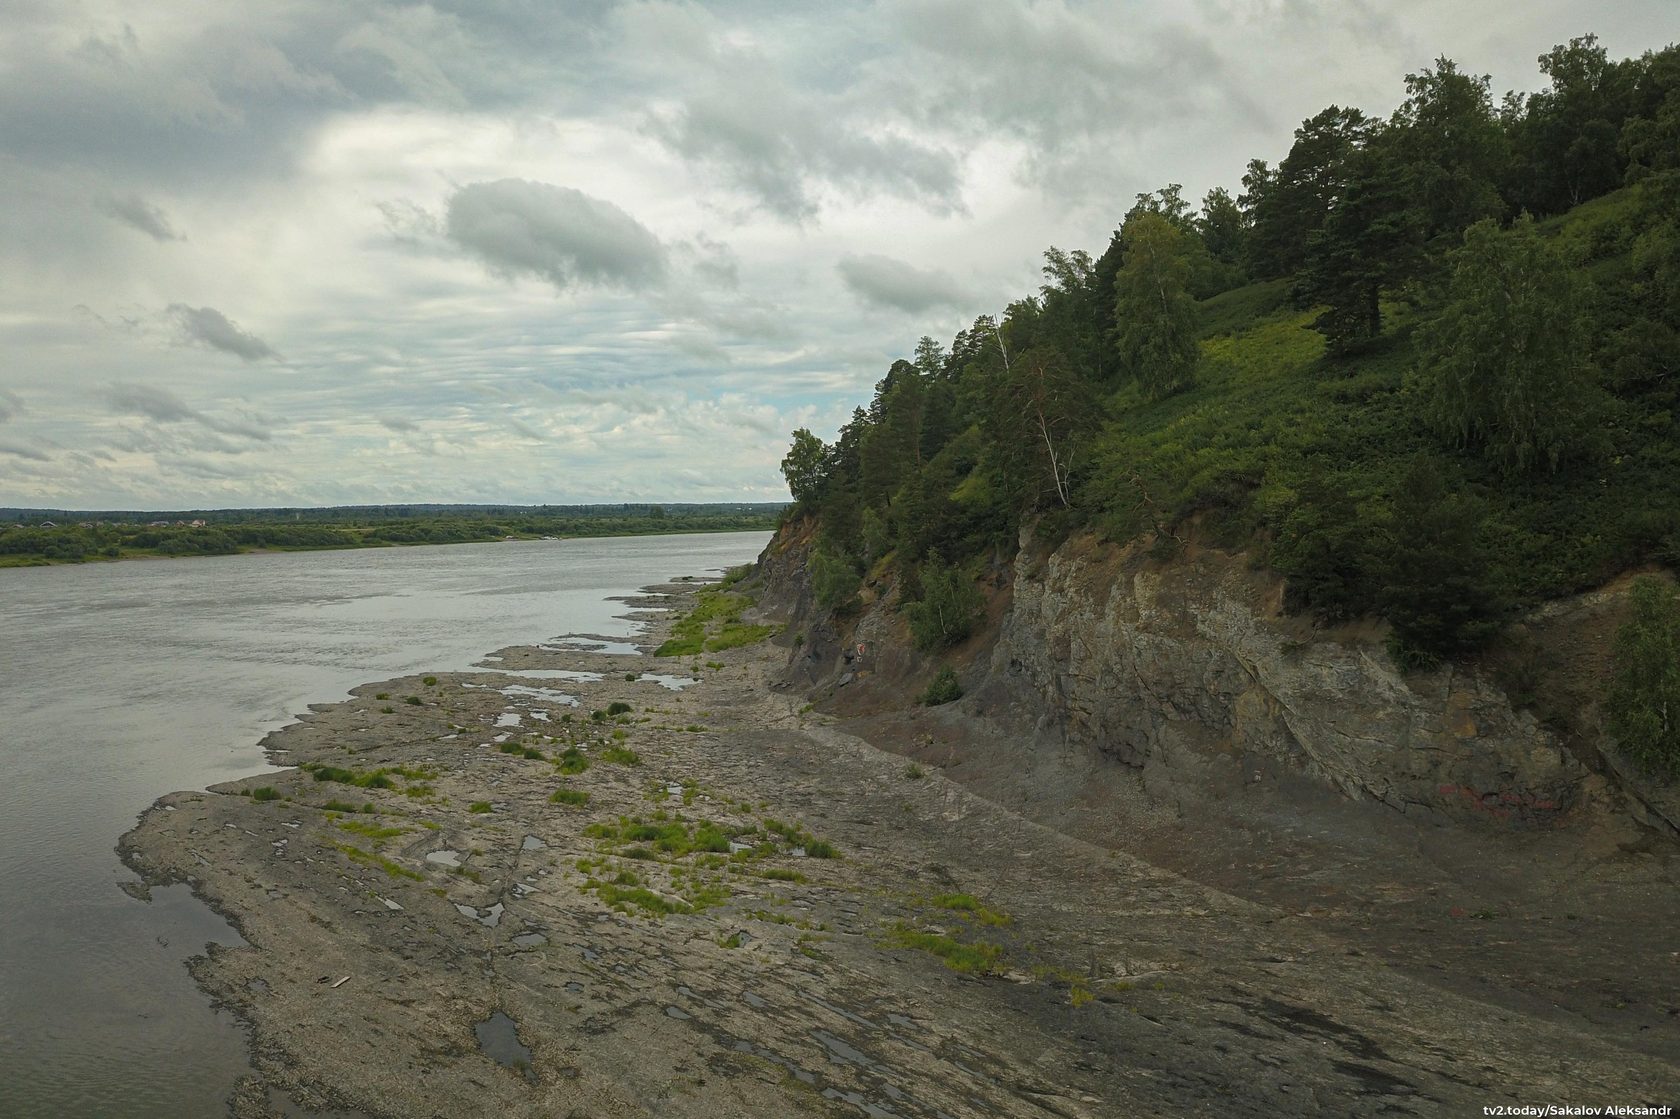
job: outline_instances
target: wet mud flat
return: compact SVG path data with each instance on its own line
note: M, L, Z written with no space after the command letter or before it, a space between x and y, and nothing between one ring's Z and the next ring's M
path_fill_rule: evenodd
M1522 1014L1410 976L1352 948L1287 908L1250 902L1032 823L923 767L870 747L767 682L786 651L766 644L668 659L650 656L669 624L652 612L639 648L581 638L499 651L477 670L369 684L265 741L283 772L163 798L122 842L123 857L152 884L183 881L239 927L248 947L216 948L193 965L198 983L252 1025L254 1071L231 1101L235 1116L836 1116L1405 1115L1480 1114L1485 1105L1537 1103L1672 1103L1680 1093L1680 1066L1571 1021ZM695 585L684 581L631 605L682 610Z

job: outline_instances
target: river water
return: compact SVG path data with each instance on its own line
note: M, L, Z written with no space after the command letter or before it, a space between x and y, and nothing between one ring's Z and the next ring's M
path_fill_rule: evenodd
M153 891L150 904L132 899L119 886L135 878L117 859L112 845L157 796L267 771L257 740L313 703L341 699L351 686L416 671L466 668L493 649L576 633L631 635L615 597L676 575L717 570L752 559L769 538L762 532L273 554L0 570L0 1116L220 1117L233 1082L248 1067L243 1030L196 989L182 963L210 942L239 943L237 934L180 886Z

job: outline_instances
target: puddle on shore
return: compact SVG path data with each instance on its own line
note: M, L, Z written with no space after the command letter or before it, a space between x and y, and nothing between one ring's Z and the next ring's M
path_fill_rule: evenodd
M487 927L494 928L498 926L505 908L500 901L481 911L475 907L455 902L455 907L462 915Z
M526 834L523 839L521 846L521 850L526 851L530 851L542 849L547 847L546 842L534 835Z
M693 1017L685 1011L678 1007L673 1005L669 1005L665 1007L665 1015L676 1020L688 1020Z
M578 670L554 669L496 668L495 672L515 677L540 680L561 680L571 682L590 683L599 682L604 678L601 673Z
M866 1054L847 1043L842 1039L826 1030L811 1030L811 1036L827 1050L830 1059L840 1063L869 1068L875 1067L876 1062Z
M680 691L685 688L699 683L700 681L694 677L645 673L638 676L638 681L652 681L671 691Z
M494 725L499 728L519 727L522 721L521 713L511 710L500 713Z
M545 651L555 652L568 651L580 651L597 652L609 655L640 655L641 650L634 642L578 637L565 637L537 647Z
M578 708L580 704L578 697L553 689L521 685L509 685L496 690L508 698L525 697Z
M426 862L451 868L459 868L461 864L459 851L444 849L428 853L425 857Z
M524 698L559 704L577 708L581 703L576 696L553 689L524 685L512 684L499 687L486 684L462 683L462 688L470 690L495 690L509 699Z
M534 931L516 935L511 938L511 943L517 947L526 948L535 947L548 943L548 938L543 933Z
M776 1052L756 1045L744 1039L734 1039L732 1047L734 1051L757 1056L780 1066L802 1083L815 1088L817 1081L815 1074Z
M499 1010L492 1013L488 1019L475 1025L474 1031L481 1050L500 1065L517 1070L529 1080L535 1082L536 1077L532 1068L532 1051L519 1040L516 1023L505 1013Z

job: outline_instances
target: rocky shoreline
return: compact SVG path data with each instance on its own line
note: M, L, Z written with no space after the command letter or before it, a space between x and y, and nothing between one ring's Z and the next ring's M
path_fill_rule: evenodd
M924 766L876 749L773 684L788 652L769 642L689 656L651 656L701 586L684 580L628 601L649 627L633 648L578 642L502 649L479 670L369 684L264 740L276 764L297 768L161 799L119 848L148 884L183 881L238 928L250 947L215 948L192 968L200 985L251 1025L254 1069L230 1103L234 1116L884 1116L923 1117L1259 1114L1470 1115L1497 1103L1674 1103L1680 1088L1673 1047L1629 1046L1566 1017L1524 1014L1403 973L1321 931L1309 913L1258 904L1038 825Z

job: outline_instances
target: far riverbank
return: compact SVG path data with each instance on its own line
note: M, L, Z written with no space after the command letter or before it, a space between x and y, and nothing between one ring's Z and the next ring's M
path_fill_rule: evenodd
M0 522L0 568L157 558L490 542L508 540L568 539L768 531L774 530L782 507L775 504L711 506L654 505L582 506L554 512L547 507L523 507L463 513L429 511L430 507L381 507L377 510L226 510L158 518L150 514L70 514L57 521L44 514L13 513L16 519Z

